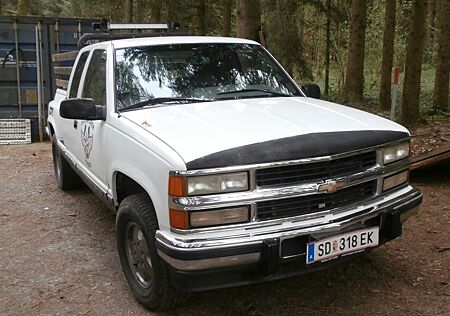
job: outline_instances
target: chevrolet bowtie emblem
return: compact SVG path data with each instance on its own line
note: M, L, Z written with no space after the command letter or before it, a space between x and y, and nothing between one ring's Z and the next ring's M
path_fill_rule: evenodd
M321 192L331 193L335 192L340 188L344 186L344 180L337 180L339 181L332 180L328 180L323 184L319 185L318 191Z

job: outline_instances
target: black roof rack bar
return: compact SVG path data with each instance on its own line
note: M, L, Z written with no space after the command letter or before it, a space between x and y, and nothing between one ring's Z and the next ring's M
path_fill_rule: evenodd
M83 35L79 40L77 46L78 50L88 45L105 41L109 41L119 39L139 38L146 37L155 37L178 36L190 36L191 34L184 32L163 32L141 33L104 33L101 32L97 33L88 33Z

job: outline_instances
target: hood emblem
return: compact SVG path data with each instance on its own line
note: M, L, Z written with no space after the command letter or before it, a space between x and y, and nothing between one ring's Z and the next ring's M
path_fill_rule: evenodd
M339 188L341 188L344 186L345 182L344 180L327 180L324 184L320 184L318 188L318 192L332 193L336 192Z

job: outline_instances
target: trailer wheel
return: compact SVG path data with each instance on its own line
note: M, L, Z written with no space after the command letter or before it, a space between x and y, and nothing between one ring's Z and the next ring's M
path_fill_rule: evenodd
M155 233L158 228L158 224L155 212L152 204L147 195L143 194L127 196L121 203L118 210L116 222L117 232L117 247L119 256L125 276L130 287L138 302L147 308L154 311L166 310L175 306L183 302L187 298L187 293L175 289L171 284L166 263L160 258L157 252L155 240Z
M80 186L81 180L78 176L73 169L62 155L57 143L56 135L52 135L52 151L54 170L58 188L63 190L67 190L74 189Z

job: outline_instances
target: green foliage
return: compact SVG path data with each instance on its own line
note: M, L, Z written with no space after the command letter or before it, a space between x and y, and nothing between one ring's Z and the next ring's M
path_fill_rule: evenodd
M402 69L404 69L406 54L407 41L410 24L412 0L400 0L397 9L397 21L395 38L394 45L394 65L398 66Z
M264 16L263 20L267 46L278 60L282 63L288 72L296 78L313 80L313 75L305 59L304 52L303 30L304 28L303 20L296 17L301 15L299 3L297 0L281 0L277 1L263 1L263 8Z
M371 92L376 92L375 95L370 95L373 97L377 96L378 92L377 90L380 84L380 78L382 55L383 32L384 24L384 6L382 1L373 1L372 3L368 3L367 12L367 19L366 38L364 67L365 71L365 92L371 94Z

